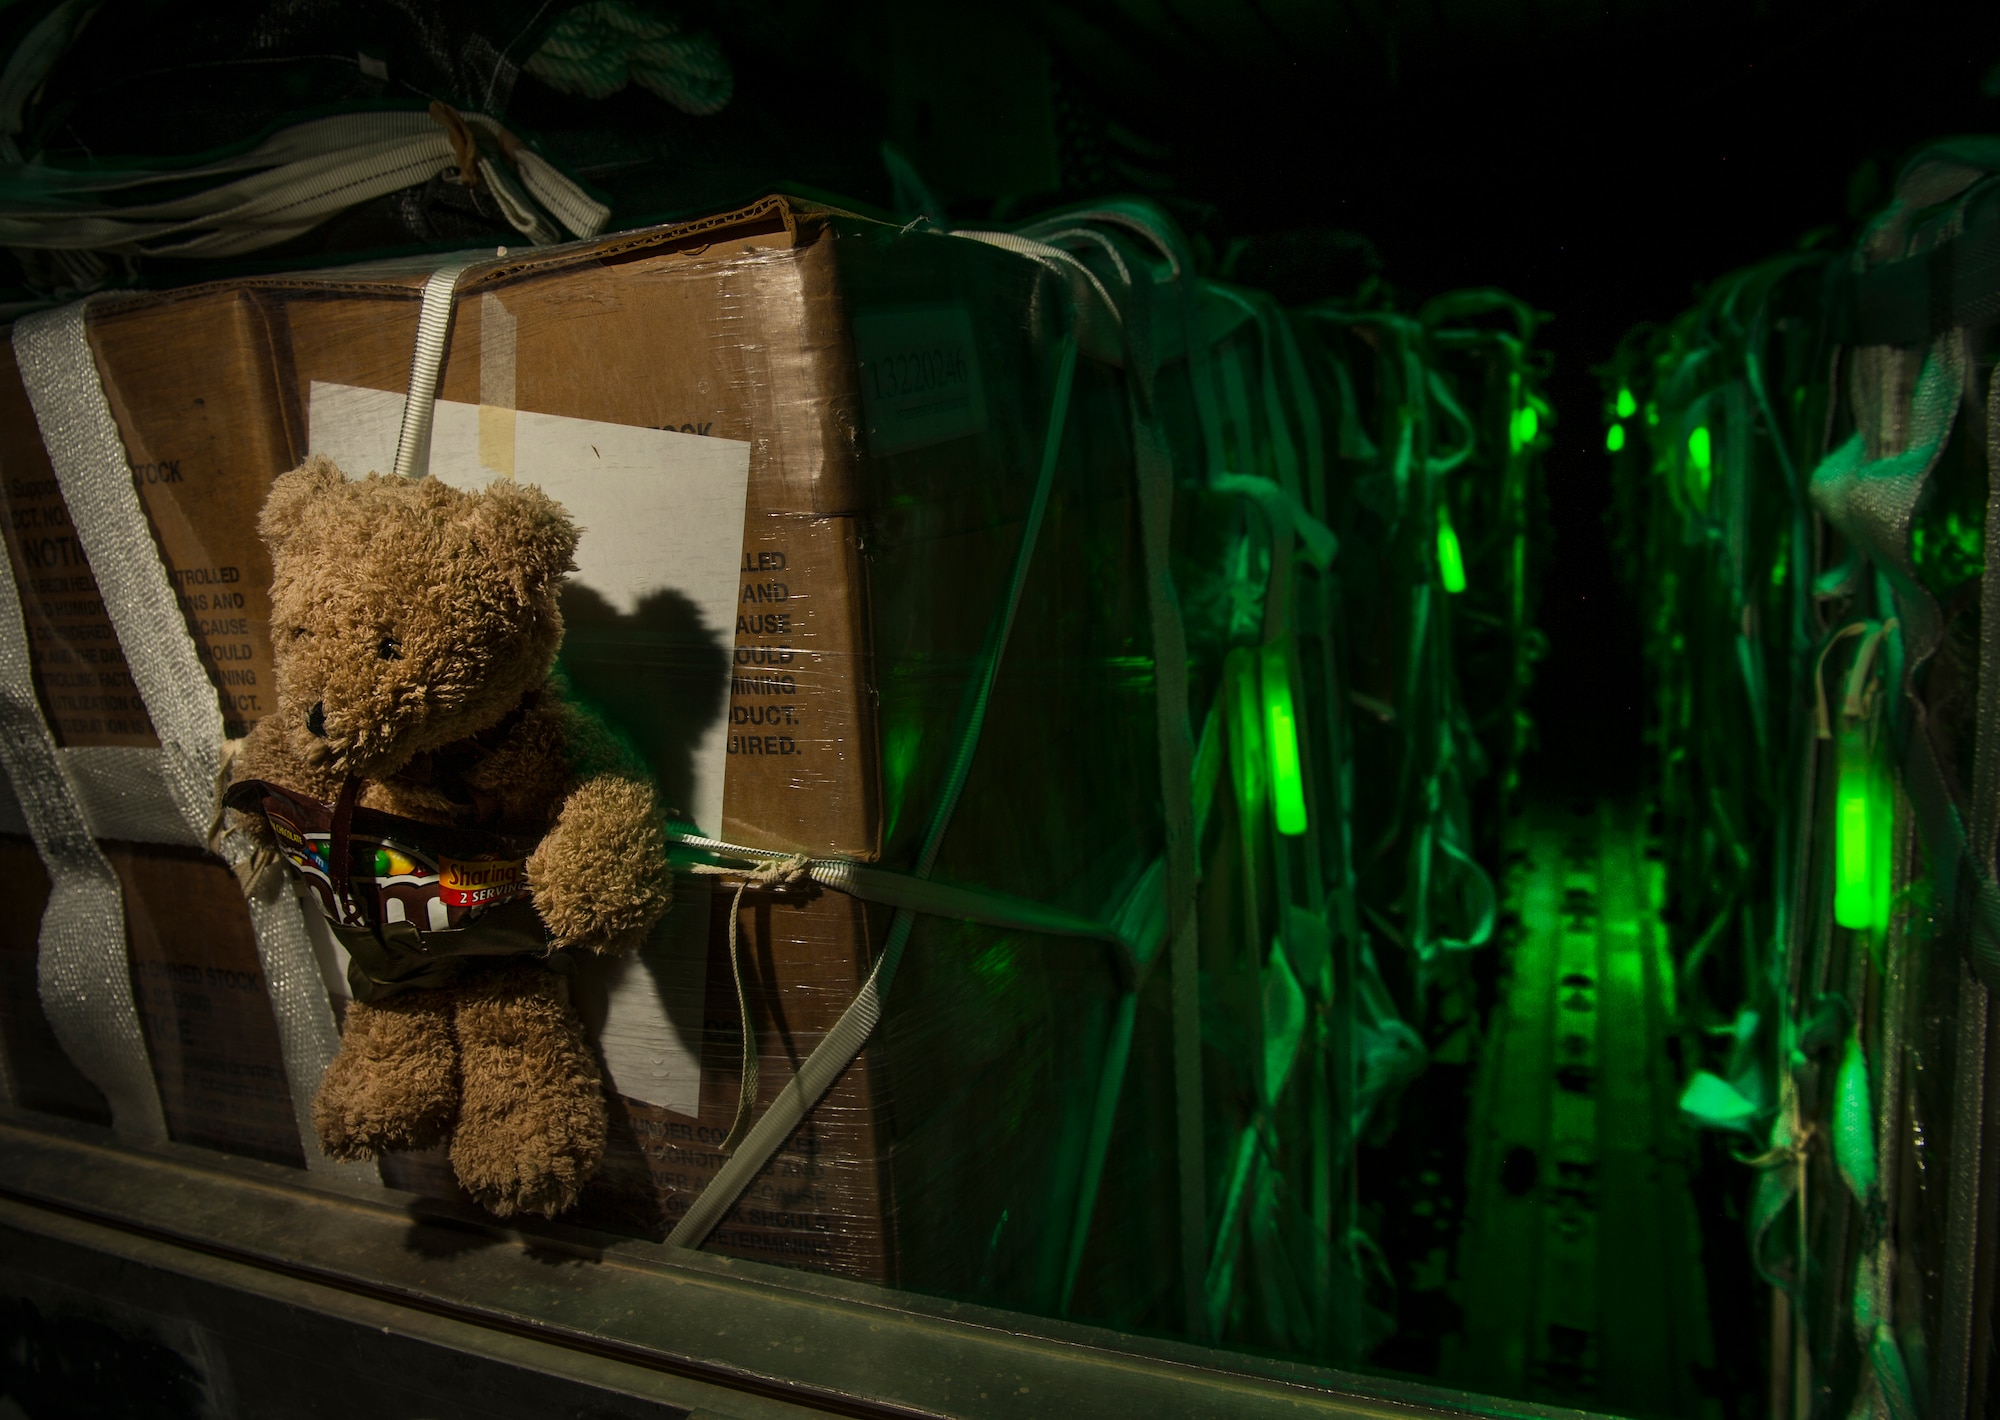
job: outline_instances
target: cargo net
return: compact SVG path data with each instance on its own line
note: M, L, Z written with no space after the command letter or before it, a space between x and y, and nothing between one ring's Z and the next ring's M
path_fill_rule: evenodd
M591 513L566 611L563 675L685 807L674 912L634 959L576 964L568 992L595 1039L614 1100L608 1153L571 1223L1011 1308L1329 1362L1360 1363L1398 1324L1397 1267L1378 1248L1361 1146L1394 1130L1398 1093L1468 1026L1467 955L1494 931L1497 823L1515 801L1532 662L1539 460L1549 434L1531 311L1495 292L1466 293L1408 313L1380 294L1288 311L1260 292L1201 278L1183 237L1153 207L1112 203L1009 232L899 230L777 200L702 222L601 239L595 261L517 255L445 270L262 277L77 313L70 337L118 411L138 531L160 550L159 596L107 567L97 515L74 517L105 468L50 456L17 384L0 454L22 640L9 702L68 775L75 803L29 800L0 851L15 902L0 961L8 1087L20 1104L273 1160L320 1163L303 1116L341 1004L338 946L320 933L302 971L161 785L271 708L268 570L252 530L271 476L308 451L346 450L351 473L408 461L412 330L430 330L436 405L417 467L449 480L536 479L568 501L599 496L555 481L579 458L747 460L741 562L726 544L720 589L631 591L592 552L649 512L642 488ZM78 938L65 962L110 964L131 990L82 1003L108 1034L67 1022L35 924L61 876L116 886L126 941ZM192 396L234 412L232 448L215 469L176 453ZM150 615L217 704L191 716L131 629ZM463 1205L442 1154L388 1155L381 1177L446 1209ZM549 351L647 351L643 370L596 360L586 380ZM82 837L56 852L59 809Z
M2000 232L2000 143L1971 138L1923 150L1902 173L1894 202L1844 245L1827 236L1719 281L1671 325L1633 331L1605 372L1604 445L1615 472L1621 559L1646 618L1659 851L1664 861L1682 1044L1682 1120L1704 1140L1703 1194L1748 1226L1710 1275L1716 1315L1768 1316L1776 1414L1912 1414L1977 1406L1966 1338L1978 1285L1970 1199L1982 1188L1979 1133L1947 1122L1978 1117L1988 992L2000 982L2000 901L1993 880L2000 741L1992 738L1995 615L1986 578L1996 455L1990 324L2000 305L1991 256Z

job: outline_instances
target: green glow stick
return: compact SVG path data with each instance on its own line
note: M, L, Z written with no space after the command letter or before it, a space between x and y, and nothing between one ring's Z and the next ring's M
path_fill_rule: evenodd
M1616 398L1615 410L1618 418L1622 420L1630 417L1638 410L1635 398L1629 387L1621 387Z
M1885 754L1871 754L1869 847L1870 851L1869 871L1871 883L1871 929L1881 941L1889 925L1893 893L1892 849L1894 828L1894 789Z
M1514 416L1512 427L1513 448L1517 451L1533 442L1539 430L1539 416L1533 405L1529 404L1519 409Z
M1262 667L1265 737L1269 758L1274 814L1279 834L1297 837L1305 832L1308 821L1289 663L1284 645L1276 641L1263 647Z
M1451 521L1448 507L1441 501L1438 508L1437 553L1441 581L1446 593L1456 595L1466 590L1467 581L1460 542Z
M1705 507L1707 502L1712 473L1712 442L1710 432L1706 426L1698 426L1687 436L1687 447L1695 484L1695 499Z
M1608 452L1617 453L1623 449L1626 437L1623 423L1614 423L1609 428L1606 435L1605 445Z
M1889 843L1893 820L1890 787L1868 735L1865 723L1843 723L1838 742L1838 763L1835 802L1835 919L1838 925L1853 930L1880 931L1887 927L1891 892Z

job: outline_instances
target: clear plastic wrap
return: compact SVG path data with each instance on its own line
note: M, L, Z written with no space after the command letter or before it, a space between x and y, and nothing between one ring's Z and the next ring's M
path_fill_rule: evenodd
M1142 208L1087 214L993 241L898 229L775 199L715 219L477 261L458 277L428 460L437 478L568 480L588 513L561 666L570 687L638 750L692 830L732 843L909 871L936 839L935 880L1120 925L1107 942L918 914L876 1033L704 1240L712 1250L1038 1312L1328 1359L1354 1359L1372 1337L1351 1183L1355 1134L1424 1057L1381 979L1364 905L1470 937L1443 889L1362 883L1355 865L1386 830L1404 862L1443 862L1417 777L1385 751L1356 778L1351 710L1401 694L1367 676L1409 674L1449 719L1445 642L1351 654L1348 628L1388 632L1409 608L1371 612L1370 566L1394 565L1405 593L1435 577L1430 496L1374 512L1391 537L1369 547L1360 469L1386 477L1395 429L1364 431L1402 367L1314 340L1266 298L1193 280L1169 224ZM242 280L92 305L87 337L146 518L232 736L270 709L269 562L253 529L271 478L317 451L357 474L392 463L431 262ZM574 1221L663 1238L722 1167L740 1089L741 1024L728 947L737 882L680 875L669 921L633 960L582 963L569 986L608 1072L611 1145ZM299 1163L293 1004L270 1000L238 886L222 864L179 842L120 843L137 811L121 802L97 827L120 874L137 1002L172 1138ZM0 452L38 705L63 753L157 745L25 403ZM735 919L763 1113L856 997L895 930L890 906L836 890L748 887ZM680 517L673 477L718 477L723 454L746 461L739 560L723 588L608 581L590 550ZM385 1182L440 1199L455 1193L441 1153L385 1158ZM17 1078L39 1077L26 1006L13 970L7 1048ZM607 503L589 481L645 466L667 481ZM323 987L341 1008L340 954L320 932ZM1000 648L977 739L966 705ZM1172 499L1172 545L1146 539ZM1336 527L1360 568L1336 573Z

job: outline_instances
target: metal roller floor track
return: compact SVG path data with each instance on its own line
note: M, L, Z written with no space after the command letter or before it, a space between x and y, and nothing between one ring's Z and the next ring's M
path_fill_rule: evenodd
M1643 1416L1710 1417L1721 1413L1699 1382L1714 1362L1688 1169L1690 1152L1677 1119L1678 1086L1667 1045L1674 1018L1674 978L1658 916L1661 870L1647 855L1638 810L1606 804L1582 809L1536 806L1516 828L1507 891L1519 928L1512 936L1504 984L1475 1081L1460 1271L1465 1309L1465 1330L1443 1360L1450 1381L1517 1397Z

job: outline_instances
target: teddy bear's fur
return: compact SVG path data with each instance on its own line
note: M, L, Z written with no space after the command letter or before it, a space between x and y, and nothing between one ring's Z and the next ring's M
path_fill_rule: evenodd
M332 803L351 775L360 781L358 804L420 821L539 839L525 867L533 902L556 948L619 952L641 939L666 909L670 886L653 788L594 721L566 702L551 674L563 631L557 601L579 535L561 508L538 489L504 480L472 494L431 479L349 478L317 456L274 482L260 524L273 561L272 618L277 703L231 754L230 778L263 780ZM490 1212L555 1214L571 1206L601 1158L606 1124L600 1074L558 977L530 958L476 958L450 984L349 1004L341 1049L317 1091L313 1119L326 1152L349 1160L449 1141L458 1179ZM464 766L468 741L479 747L470 765L435 783L433 753Z

